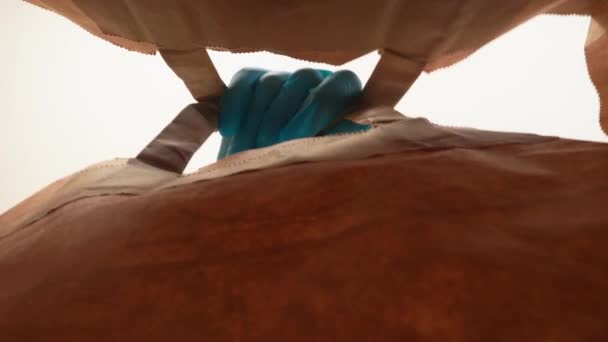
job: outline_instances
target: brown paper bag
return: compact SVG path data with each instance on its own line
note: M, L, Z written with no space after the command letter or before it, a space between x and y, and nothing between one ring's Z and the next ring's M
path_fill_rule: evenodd
M95 34L136 51L152 52L158 49L200 102L188 107L135 158L100 163L54 183L0 217L0 332L6 341L233 341L600 341L608 339L608 254L605 247L608 240L608 144L526 135L437 126L423 119L409 119L389 108L422 70L444 66L464 57L485 42L539 12L594 14L587 47L589 66L601 97L605 95L604 2L530 1L485 2L481 1L256 1L172 1L57 1L37 2L67 16ZM374 128L362 133L302 139L234 155L189 175L181 174L193 153L216 127L217 99L223 87L202 47L207 46L280 52L309 59L341 63L373 48L387 49L367 88L366 101L351 117ZM293 18L310 20L310 29L297 37L298 43L285 40L285 33L295 29ZM261 36L242 28L257 22ZM285 30L273 30L263 24L270 19ZM323 18L319 13L336 17L336 24Z

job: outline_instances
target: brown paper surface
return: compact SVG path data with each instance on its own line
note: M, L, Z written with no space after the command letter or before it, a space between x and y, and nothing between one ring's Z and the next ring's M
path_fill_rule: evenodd
M434 135L417 128L411 132L429 144L449 143L454 147L433 149L419 148L368 158L351 158L270 168L128 196L123 194L90 197L68 203L30 225L2 233L0 240L0 330L5 341L427 341L604 341L608 336L608 254L605 249L608 232L607 144L558 139L470 148L452 143L467 140L465 131ZM367 143L409 146L408 135L383 135ZM133 191L151 168L120 169L131 173L126 191ZM119 183L111 177L99 177L100 187ZM176 176L156 170L156 176Z

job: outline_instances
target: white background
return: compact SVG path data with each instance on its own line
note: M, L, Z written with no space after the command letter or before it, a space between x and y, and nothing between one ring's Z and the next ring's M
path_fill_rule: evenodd
M191 100L184 86L163 63L159 56L148 56L129 52L94 37L62 17L17 0L0 0L0 7L0 130L0 213L4 211L54 180L81 169L92 163L117 157L132 157ZM426 117L437 123L497 130L528 132L588 140L608 141L598 127L599 104L596 92L587 74L583 50L589 19L584 17L546 17L535 19L493 42L459 65L420 78L397 108L407 115ZM225 82L242 66L258 66L276 70L293 70L305 66L319 66L265 53L241 55L211 53ZM214 161L220 140L217 135L198 152L188 169L192 170ZM368 55L346 66L366 81L377 59L377 55Z

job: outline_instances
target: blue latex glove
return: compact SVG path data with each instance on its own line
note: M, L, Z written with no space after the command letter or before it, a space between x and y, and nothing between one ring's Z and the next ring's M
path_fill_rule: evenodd
M268 146L293 139L323 135L367 130L369 126L357 124L351 121L343 119L333 126L328 127L345 114L345 110L361 95L361 82L355 74L349 71L338 71L334 73L325 70L301 69L293 73L275 72L259 69L246 68L241 70L233 77L229 86L222 98L219 120L219 130L223 138L218 159L244 150Z

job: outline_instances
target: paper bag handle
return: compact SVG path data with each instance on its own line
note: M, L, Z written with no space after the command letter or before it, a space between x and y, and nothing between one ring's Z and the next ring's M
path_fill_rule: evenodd
M166 50L160 49L160 54L167 64L184 83L198 103L187 106L137 155L136 159L150 165L164 170L181 174L194 154L213 132L217 130L217 121L219 110L219 100L225 88L206 50L202 49L187 51Z
M161 55L167 63L182 80L198 103L188 106L178 114L174 120L154 139L142 150L136 158L145 163L164 170L177 173L182 173L193 155L198 149L217 128L217 118L219 111L219 99L225 88L206 51L201 49L193 51L181 51L161 50ZM424 65L387 50L384 50L378 63L365 87L360 107L367 108L385 106L394 107L403 95L420 74ZM353 121L358 118L349 116Z
M217 114L219 110L219 98L207 99L195 104L189 105L182 110L169 125L168 125L137 155L136 159L145 163L163 170L181 174L194 154L213 132L217 131Z
M391 107L395 106L423 71L425 63L421 61L401 55L393 51L387 49L379 50L381 56L370 78L364 88L361 104L363 108L370 108L386 106Z

